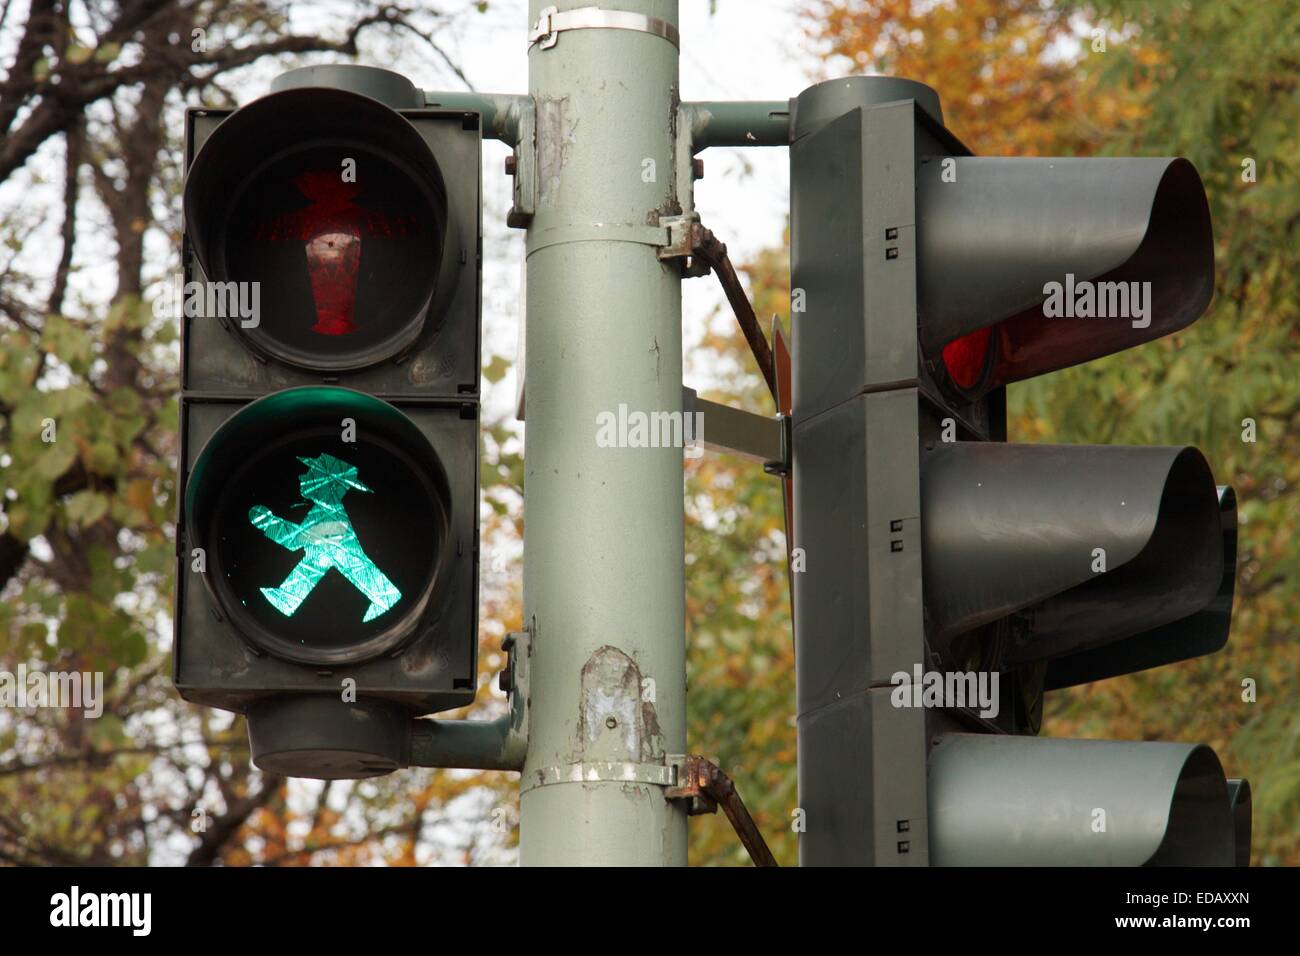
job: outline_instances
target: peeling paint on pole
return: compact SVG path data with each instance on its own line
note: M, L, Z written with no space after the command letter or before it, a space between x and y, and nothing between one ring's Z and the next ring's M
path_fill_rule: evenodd
M582 697L581 732L575 761L620 760L642 763L662 762L664 755L662 740L654 704L642 699L642 674L635 662L620 649L605 645L595 652L582 669Z
M540 202L545 203L553 202L560 187L567 151L575 136L574 122L568 114L568 101L567 97L549 98L538 97L536 106L537 118L536 146L539 175Z

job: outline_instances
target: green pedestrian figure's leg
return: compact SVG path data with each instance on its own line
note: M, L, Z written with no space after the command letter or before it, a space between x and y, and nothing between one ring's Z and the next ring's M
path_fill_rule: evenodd
M401 597L400 592L369 558L363 554L357 556L349 552L336 560L335 567L345 578L372 601L362 621L368 622L389 610Z
M286 616L291 616L298 608L328 570L328 565L320 566L308 557L299 562L279 587L259 589L271 603Z

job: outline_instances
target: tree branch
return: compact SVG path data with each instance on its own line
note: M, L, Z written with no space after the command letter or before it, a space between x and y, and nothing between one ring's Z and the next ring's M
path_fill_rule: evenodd
M186 866L209 866L214 863L221 850L254 812L265 805L279 790L284 782L284 777L268 774L263 777L262 786L257 794L234 801L228 808L227 812L211 823L187 858Z
M47 313L56 314L62 311L73 256L76 234L76 218L78 194L78 175L85 146L85 120L83 114L69 128L66 134L66 147L64 201L65 214L62 230L62 253L57 267L51 292L46 308Z

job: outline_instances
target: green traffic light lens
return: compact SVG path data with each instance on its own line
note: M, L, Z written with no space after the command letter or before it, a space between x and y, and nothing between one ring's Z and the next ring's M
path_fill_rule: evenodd
M374 441L344 452L336 434L298 437L253 460L233 476L215 508L213 531L225 583L249 614L282 637L315 648L347 647L385 626L387 613L400 611L403 593L418 593L437 557L434 551L439 535L432 513L417 506L429 495L413 467L397 450Z
M201 454L186 495L187 525L197 531L209 550L207 580L235 629L257 647L275 656L306 663L349 663L384 653L406 641L430 606L449 545L450 505L445 475L433 449L409 420L386 402L342 388L303 388L277 393L243 408L215 434ZM346 432L339 427L345 417L356 424Z

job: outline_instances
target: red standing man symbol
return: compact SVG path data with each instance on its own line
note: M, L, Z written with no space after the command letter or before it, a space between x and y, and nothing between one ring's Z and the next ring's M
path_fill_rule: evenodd
M357 331L355 304L360 268L363 237L393 237L410 235L414 226L415 216L392 216L367 209L354 203L362 188L358 183L345 181L340 171L309 171L303 172L290 180L299 192L310 201L310 205L264 222L258 229L255 238L264 241L300 241L304 244L316 315L312 331L326 335L343 335Z

